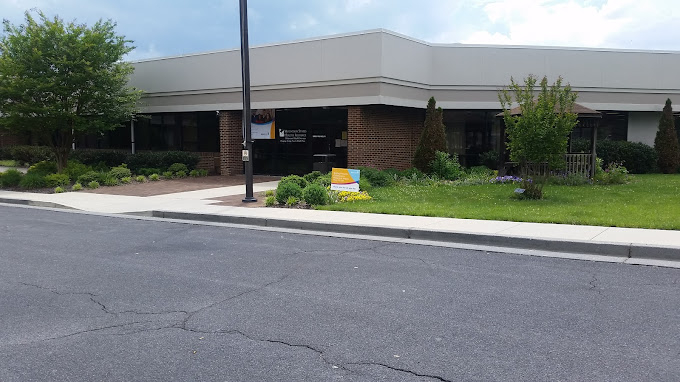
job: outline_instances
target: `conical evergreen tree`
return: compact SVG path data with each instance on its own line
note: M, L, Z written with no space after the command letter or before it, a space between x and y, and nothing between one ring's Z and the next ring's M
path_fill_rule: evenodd
M658 163L659 167L663 173L675 173L680 165L680 147L677 134L675 129L672 111L671 100L667 99L659 124L659 129L656 135L654 147L658 154Z
M433 96L428 101L424 125L424 129L421 135L419 143L416 149L413 161L413 166L424 172L429 172L429 163L434 160L436 151L448 152L446 142L445 128L443 122L443 110L440 108L436 108L436 102Z

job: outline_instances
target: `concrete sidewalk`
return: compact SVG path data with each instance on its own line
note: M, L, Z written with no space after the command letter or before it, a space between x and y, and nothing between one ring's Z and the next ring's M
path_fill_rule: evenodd
M279 208L251 208L215 205L220 202L214 198L245 194L245 185L143 197L73 192L58 194L43 194L22 192L0 191L0 202L48 207L69 208L89 212L112 214L120 214L221 223L242 224L263 227L324 232L345 235L383 237L402 240L458 244L462 247L477 246L492 250L535 251L607 257L606 261L611 261L655 265L666 265L670 261L680 265L680 231L532 223L376 214ZM254 184L255 193L276 187L277 181Z

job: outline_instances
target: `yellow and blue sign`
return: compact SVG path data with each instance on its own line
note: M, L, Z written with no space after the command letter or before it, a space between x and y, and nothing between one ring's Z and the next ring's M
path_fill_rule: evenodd
M251 120L251 139L275 139L275 134L276 130L275 123L275 109L260 109L252 111Z
M359 192L360 170L355 169L333 168L331 175L331 190L344 191Z

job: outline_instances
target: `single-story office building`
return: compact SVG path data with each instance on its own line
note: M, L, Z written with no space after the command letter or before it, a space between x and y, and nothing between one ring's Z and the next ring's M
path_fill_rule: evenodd
M510 83L510 77L520 82L528 75L547 76L551 82L561 75L579 94L578 103L602 113L598 131L599 139L629 140L653 145L661 110L667 98L680 103L680 52L545 47L432 44L384 30L373 30L255 47L250 48L251 78L255 136L253 161L255 174L284 174L309 172L324 161L339 167L409 168L422 129L427 101L432 95L443 109L449 150L459 155L463 164L478 164L480 152L503 151L498 90ZM137 61L130 83L144 92L142 112L150 118L140 118L135 122L134 139L137 150L186 150L201 153L203 167L227 175L242 173L241 66L239 49ZM129 126L100 137L81 140L78 147L130 149L132 138ZM590 137L590 126L575 129L573 137Z

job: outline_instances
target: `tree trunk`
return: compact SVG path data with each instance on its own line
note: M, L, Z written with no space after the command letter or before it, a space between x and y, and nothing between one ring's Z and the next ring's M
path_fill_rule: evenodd
M68 157L71 150L71 146L73 141L73 135L71 129L61 130L55 131L52 137L52 141L58 172L61 174L66 167L68 162Z

